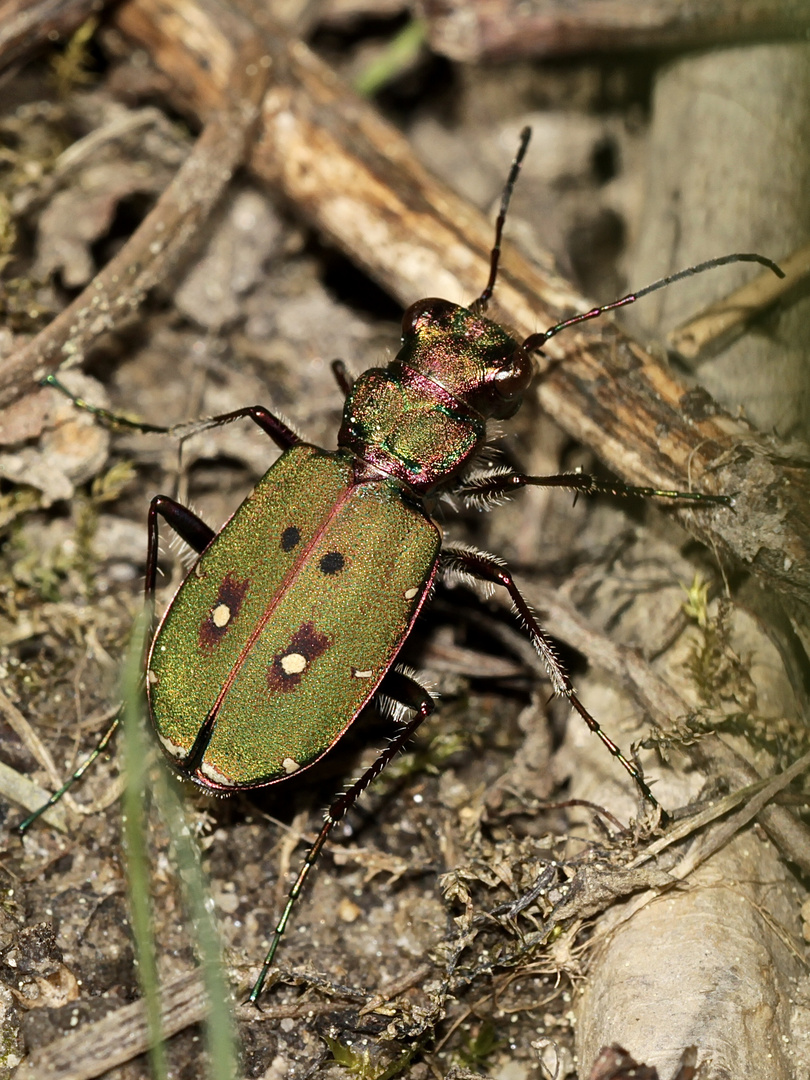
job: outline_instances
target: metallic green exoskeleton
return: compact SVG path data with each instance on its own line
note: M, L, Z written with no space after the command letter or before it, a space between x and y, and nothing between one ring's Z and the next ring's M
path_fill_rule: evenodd
M466 547L442 546L441 531L430 515L437 497L448 493L478 508L526 485L729 504L730 497L629 487L578 473L540 477L474 466L485 443L487 420L512 417L532 379L531 353L564 328L626 304L682 276L730 261L756 261L782 272L758 254L727 256L674 275L609 305L573 317L521 343L483 315L496 281L505 212L530 135L526 128L504 190L487 286L468 309L437 298L418 301L404 313L401 350L387 368L368 370L352 384L339 363L334 372L347 397L336 453L306 444L277 417L258 405L209 420L212 425L250 416L284 451L219 534L171 497L155 496L150 507L145 595L152 603L157 567L159 515L200 555L159 624L147 661L146 683L152 723L177 772L210 790L228 792L287 782L326 754L375 694L393 701L412 713L371 767L336 800L293 885L250 999L256 1002L298 894L331 829L433 710L432 696L394 662L438 575L447 573L503 587L534 646L545 661L555 692L564 696L629 773L652 806L658 806L637 767L625 757L581 703L548 638L500 560Z

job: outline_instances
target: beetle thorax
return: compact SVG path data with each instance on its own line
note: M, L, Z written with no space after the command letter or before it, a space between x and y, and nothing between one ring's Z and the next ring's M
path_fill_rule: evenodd
M421 494L425 494L457 473L478 451L485 437L485 422L432 380L395 360L386 369L370 369L358 378L347 400L338 441L339 445L376 469L394 477Z
M510 417L520 405L521 396L531 380L531 361L521 345L496 324L471 310L443 300L424 299L411 306L404 314L402 346L396 358L384 369L370 369L357 380L347 400L338 445L423 494L449 481L472 460L484 444L487 417Z

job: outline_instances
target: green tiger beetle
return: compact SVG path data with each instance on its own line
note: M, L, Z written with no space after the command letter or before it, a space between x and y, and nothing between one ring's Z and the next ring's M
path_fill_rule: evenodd
M153 603L158 559L158 518L162 518L199 555L156 629L145 666L146 694L156 734L174 769L209 792L224 794L295 781L334 746L372 699L384 697L410 713L372 765L334 801L293 885L248 1000L256 1004L298 896L332 829L434 710L433 696L409 673L394 665L438 577L450 575L503 588L549 673L554 692L569 703L633 779L646 800L659 807L639 769L606 734L580 700L553 646L502 561L481 551L442 543L442 530L431 515L438 496L449 493L480 509L524 486L564 488L576 493L642 496L730 507L732 497L629 486L579 473L532 477L507 469L474 467L486 440L486 420L512 418L533 378L532 354L566 328L628 304L676 280L729 262L756 261L783 276L777 265L757 254L733 254L691 267L614 302L575 316L520 342L484 315L496 284L506 211L531 134L526 128L503 191L486 287L468 308L435 297L416 301L403 315L401 350L385 369L370 369L353 381L340 361L332 368L346 401L335 453L308 444L267 408L252 406L203 421L196 430L249 417L281 448L281 455L218 534L184 505L165 495L154 496L149 509L145 594ZM118 722L117 718L95 751L46 805L52 805L106 747ZM178 431L127 421L74 397L75 403L111 421L146 431ZM21 824L25 829L46 806Z

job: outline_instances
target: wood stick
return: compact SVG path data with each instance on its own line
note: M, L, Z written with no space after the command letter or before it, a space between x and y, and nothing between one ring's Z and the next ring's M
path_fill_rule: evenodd
M643 4L629 0L588 0L572 5L570 0L546 0L528 5L522 0L479 0L474 4L460 0L425 0L423 6L428 28L428 41L434 50L458 61L503 60L529 56L554 56L636 49L681 49L748 41L760 42L779 37L799 39L810 25L810 10L799 0L662 0L648 0Z
M76 1031L32 1052L20 1067L18 1075L26 1080L88 1080L145 1052L149 1046L149 1033L144 1000L138 1000L114 1010L102 1019L83 1025ZM196 971L181 976L163 989L161 1007L164 1032L167 1037L203 1020L208 1012L208 1004L202 979Z
M114 1010L99 1020L83 1025L77 1030L33 1051L15 1074L22 1080L89 1080L146 1052L149 1047L149 1033L144 1000L137 1000ZM167 1038L205 1019L209 1010L203 979L196 970L182 975L161 988L161 1012L163 1031ZM289 1004L263 1005L261 1011L252 1006L241 1008L240 1012L252 1021L268 1021L286 1019L301 1019L335 1010L335 1001L328 998L324 1000L306 1000Z

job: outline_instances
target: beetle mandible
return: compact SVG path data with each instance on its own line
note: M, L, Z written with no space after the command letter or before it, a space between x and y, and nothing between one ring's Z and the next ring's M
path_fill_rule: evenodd
M220 795L287 782L323 758L372 699L383 694L412 714L369 768L332 805L292 887L249 1000L256 1004L298 895L331 830L434 710L432 696L412 675L394 664L438 576L450 574L506 589L515 612L547 668L555 693L564 697L623 766L652 806L658 805L637 766L623 754L581 702L552 644L500 559L480 551L442 543L441 529L431 515L437 497L447 493L479 508L523 486L561 487L579 493L613 493L730 506L730 496L651 489L596 479L582 472L533 477L501 468L476 468L475 463L486 443L486 422L513 417L533 377L532 353L565 328L627 304L682 277L733 261L759 262L783 277L777 265L757 254L731 254L669 276L619 300L572 317L521 342L484 315L495 286L507 207L531 133L525 128L502 195L487 285L468 308L435 297L416 301L403 314L401 349L387 367L367 370L353 382L339 362L332 365L346 401L335 453L307 444L277 416L257 405L206 420L194 430L249 417L283 452L219 533L175 499L158 494L149 505L145 593L153 603L158 559L158 520L161 516L199 556L177 592L155 631L146 666L146 692L156 735L178 774ZM44 807L23 822L23 829L58 799L107 745L119 721L117 717L92 755ZM168 430L124 420L75 398L77 404L111 421L150 431Z

